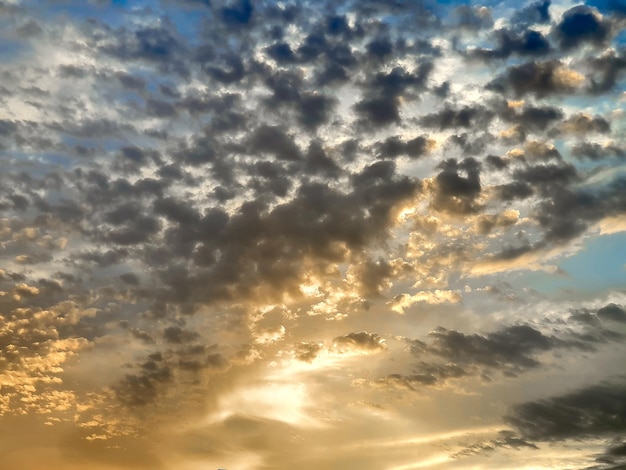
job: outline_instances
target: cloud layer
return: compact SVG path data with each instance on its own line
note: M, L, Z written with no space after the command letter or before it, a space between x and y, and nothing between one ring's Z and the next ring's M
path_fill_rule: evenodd
M0 257L0 433L12 437L0 445L10 468L177 469L212 468L527 468L534 459L546 468L621 468L624 452L623 362L626 318L624 234L626 230L624 8L616 1L461 2L403 1L282 2L235 0L41 2L0 0Z

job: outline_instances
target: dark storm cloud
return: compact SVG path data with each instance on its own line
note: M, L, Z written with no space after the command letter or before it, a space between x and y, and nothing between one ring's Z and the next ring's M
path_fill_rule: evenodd
M605 45L610 38L612 26L610 22L601 18L596 9L583 5L579 5L565 12L560 22L555 27L553 31L562 49L567 50L578 46L584 43L590 43L597 46Z

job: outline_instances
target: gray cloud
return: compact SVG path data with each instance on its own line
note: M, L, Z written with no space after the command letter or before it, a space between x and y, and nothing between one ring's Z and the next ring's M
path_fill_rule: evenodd
M623 434L626 424L626 405L623 400L625 389L622 383L601 383L564 395L533 402L524 403L513 408L511 412L507 417L507 421L528 439L541 441L546 440L550 441L574 438L580 439L601 436L610 436Z

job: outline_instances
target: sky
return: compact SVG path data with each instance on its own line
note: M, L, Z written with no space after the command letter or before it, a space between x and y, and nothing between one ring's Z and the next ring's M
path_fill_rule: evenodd
M10 470L233 470L290 469L613 470L626 469L626 5L620 0L573 1L297 0L0 0L0 468Z

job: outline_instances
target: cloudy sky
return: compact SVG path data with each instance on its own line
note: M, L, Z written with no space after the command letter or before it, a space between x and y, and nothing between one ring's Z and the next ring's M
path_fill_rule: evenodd
M428 0L256 1L236 0L2 0L0 10L0 467L19 470L410 469L626 469L626 5L620 0L486 1Z

